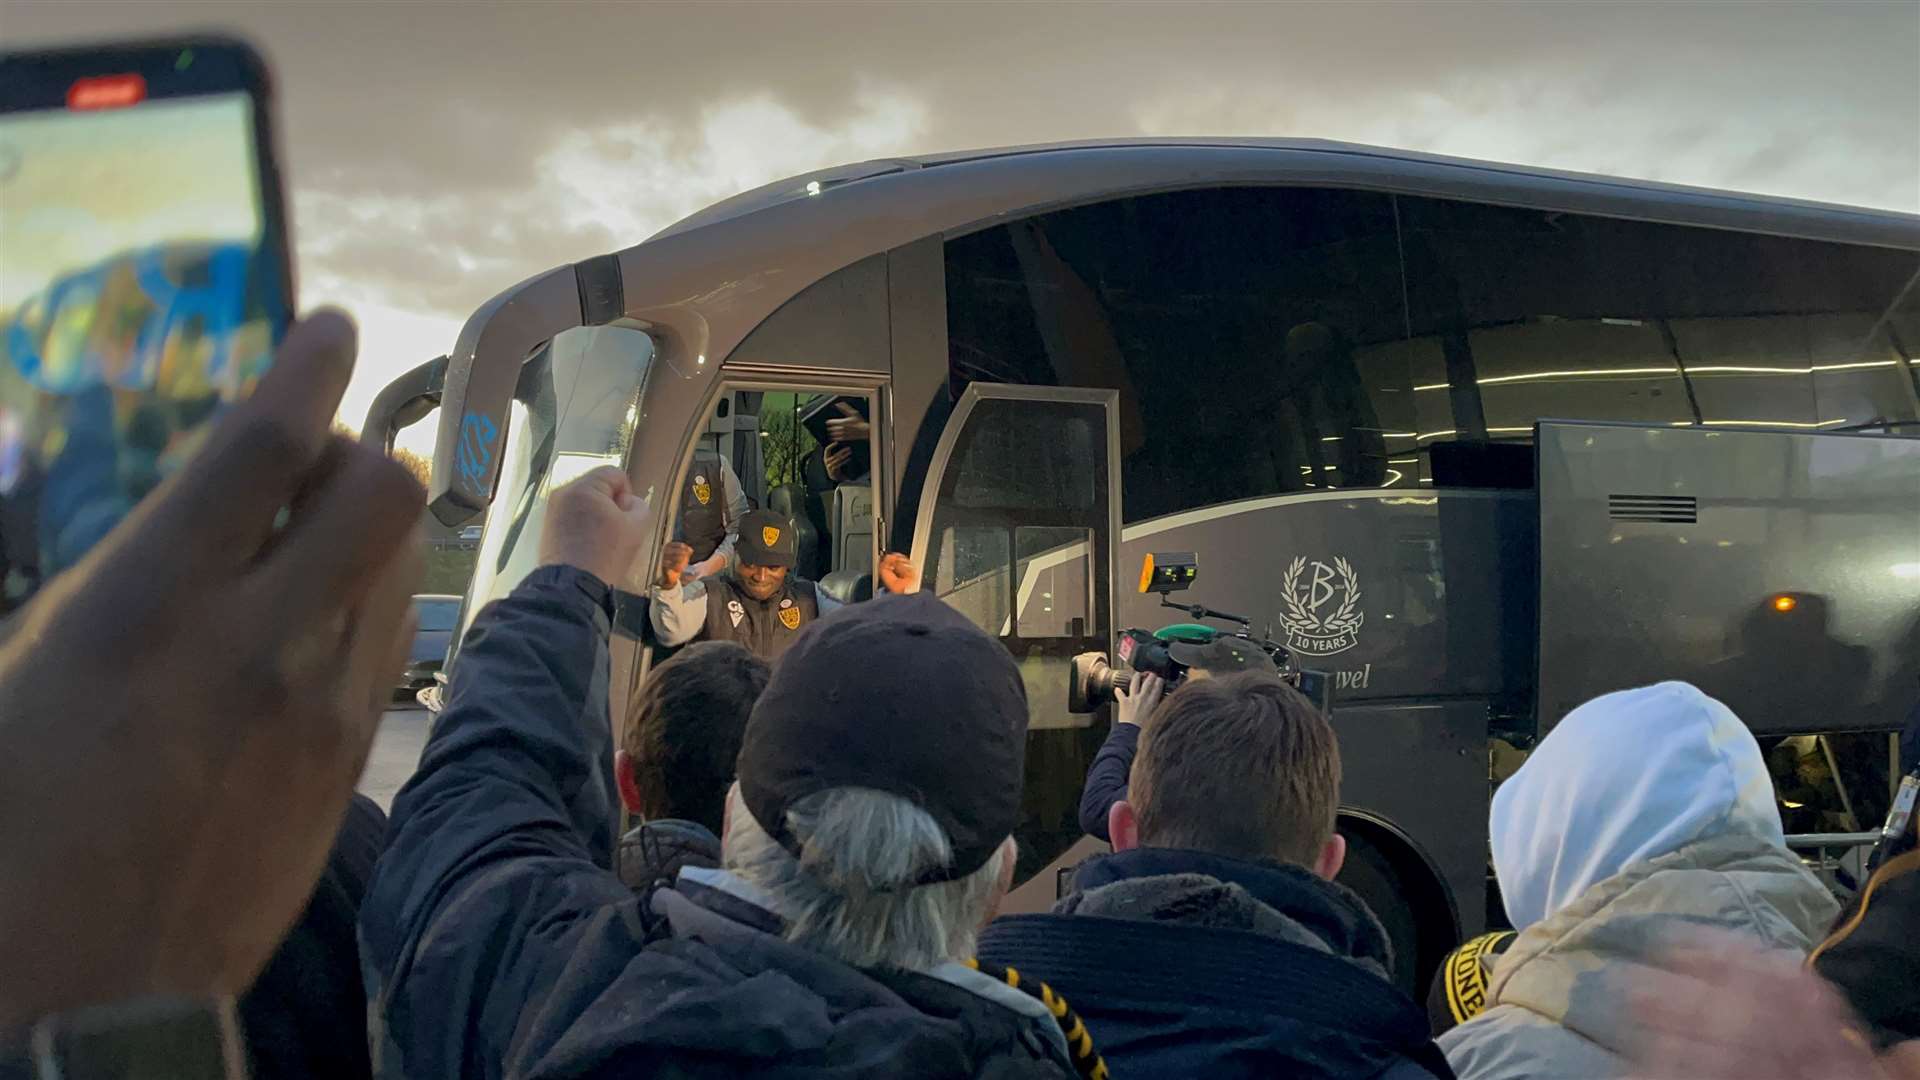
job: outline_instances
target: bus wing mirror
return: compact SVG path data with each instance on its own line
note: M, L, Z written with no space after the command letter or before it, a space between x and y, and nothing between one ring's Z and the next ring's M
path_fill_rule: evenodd
M378 446L384 453L391 453L398 432L422 419L440 404L449 357L442 356L409 370L396 378L380 391L370 408L362 432L362 442Z
M465 324L447 364L428 495L428 508L443 525L457 526L486 509L498 477L508 411L523 363L543 344L562 331L583 325L582 304L583 287L579 267L569 264L528 280L483 305Z

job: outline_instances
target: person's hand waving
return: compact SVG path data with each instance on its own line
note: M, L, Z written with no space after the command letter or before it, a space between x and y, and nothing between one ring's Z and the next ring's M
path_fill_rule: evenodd
M0 939L10 943L0 1029L18 1027L47 1012L147 994L210 995L244 990L305 905L324 863L413 633L409 599L421 576L423 492L407 471L378 450L330 434L331 421L352 369L356 333L345 316L324 312L294 327L255 394L220 422L204 447L71 570L47 583L0 647L0 740L8 748L0 784Z
M843 401L835 403L840 416L827 420L825 424L830 442L844 444L868 441L871 435L871 426L850 403Z

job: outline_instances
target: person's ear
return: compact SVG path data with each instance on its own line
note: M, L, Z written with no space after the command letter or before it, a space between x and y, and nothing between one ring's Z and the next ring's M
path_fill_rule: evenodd
M641 792L635 776L633 758L624 750L617 750L615 755L614 770L616 782L621 802L628 812L638 816L642 811Z
M1008 836L1002 846L1002 863L981 922L982 929L997 916L1001 905L1012 887L1018 854L1018 845L1014 837Z
M1109 811L1108 829L1112 848L1117 852L1132 850L1140 846L1138 832L1138 821L1136 812L1129 802L1123 799L1114 803Z
M1347 842L1344 836L1336 832L1324 844L1311 869L1316 875L1326 880L1334 880L1343 866L1347 852Z

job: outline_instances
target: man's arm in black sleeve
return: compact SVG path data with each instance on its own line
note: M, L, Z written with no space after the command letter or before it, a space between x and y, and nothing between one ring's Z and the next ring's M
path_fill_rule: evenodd
M1083 831L1103 841L1111 842L1108 830L1108 813L1112 806L1127 797L1129 773L1133 762L1140 733L1139 726L1131 723L1115 722L1107 738L1095 756L1088 770L1079 811L1079 820Z
M587 924L606 909L632 900L632 894L609 869L616 813L607 691L610 589L594 575L571 567L542 567L475 619L452 668L447 707L435 723L417 771L394 801L390 832L360 914L360 949L375 1022L370 1032L379 1076L500 1076L524 1032L523 1017L541 1013Z

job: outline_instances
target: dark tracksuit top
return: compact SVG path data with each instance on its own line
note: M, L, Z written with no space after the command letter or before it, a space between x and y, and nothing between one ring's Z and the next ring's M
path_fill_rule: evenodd
M699 564L718 552L724 557L732 556L739 521L748 511L748 503L735 472L724 456L702 451L696 453L682 496L677 538L693 547L692 561Z
M779 657L805 626L842 605L817 589L814 584L790 574L780 590L763 602L747 595L730 568L721 573L673 588L655 587L649 615L660 644L673 647L697 640L733 641L770 663Z

